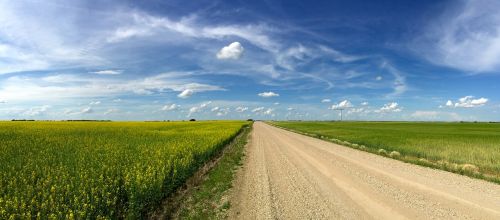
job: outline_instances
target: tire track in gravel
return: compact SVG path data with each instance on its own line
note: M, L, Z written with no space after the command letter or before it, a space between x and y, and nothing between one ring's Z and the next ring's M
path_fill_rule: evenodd
M500 185L447 172L409 164L287 131L256 121L247 150L244 168L240 170L236 179L231 202L230 219L236 219L500 219Z

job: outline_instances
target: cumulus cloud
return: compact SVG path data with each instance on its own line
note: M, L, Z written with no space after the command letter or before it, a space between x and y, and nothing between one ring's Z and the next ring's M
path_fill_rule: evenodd
M289 108L288 106L287 111L291 111L296 110L294 108L290 107Z
M447 101L446 104L447 107L453 107L458 108L456 107L465 108L471 108L484 106L488 101L488 100L489 99L485 98L474 99L474 96L466 96L461 98L456 102L454 103L450 100Z
M362 102L361 105L363 106L367 106L369 103L365 101L366 102Z
M120 70L103 70L99 71L91 72L92 73L102 75L118 75L122 73L124 71Z
M160 109L163 111L170 111L178 109L180 106L176 104L168 104L164 106Z
M185 98L183 99L191 97L194 93L194 91L190 89L186 89L184 90L180 93L176 96L178 97L181 98Z
M274 115L274 109L272 108L267 108L267 109L264 107L257 107L252 110L252 112L258 115L269 115L274 117L275 113Z
M268 109L262 112L262 114L266 115L270 115L273 114L274 110L275 109L269 108Z
M208 108L206 107L212 103L211 101L207 101L209 102L205 102L197 106L194 106L189 109L189 113L188 113L187 117L190 117L192 114L200 112L206 108Z
M258 94L258 96L266 98L273 97L277 97L280 95L276 93L269 91L271 92L263 92Z
M379 81L383 79L382 76L378 76L374 79L377 81Z
M216 114L216 116L223 116L227 115L230 111L230 109L229 108L225 108L215 107L211 109L211 112L215 112Z
M242 55L244 51L244 49L242 45L238 42L234 42L224 47L217 53L216 57L219 59L239 59Z
M450 100L448 100L445 105L448 107L453 107L453 102Z
M375 110L375 112L380 113L400 112L402 111L402 109L397 102L392 102L384 105L384 106L377 110Z
M346 100L341 101L340 103L332 105L329 109L335 110L338 109L350 108L353 107L353 106L350 101Z
M91 105L97 105L101 104L101 101L92 101L88 104Z
M236 107L235 110L235 111L240 113L243 112L247 111L248 109L248 107L244 107L238 106L240 107Z
M322 99L321 102L323 103L327 103L331 102L331 99Z

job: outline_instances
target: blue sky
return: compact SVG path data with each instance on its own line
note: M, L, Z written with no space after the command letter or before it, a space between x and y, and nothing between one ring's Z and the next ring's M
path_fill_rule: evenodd
M339 118L339 109L344 109L344 118L352 120L465 120L500 121L500 2L493 0L413 1L208 1L52 1L0 1L0 119L98 119L131 120L240 119L272 119L333 120Z

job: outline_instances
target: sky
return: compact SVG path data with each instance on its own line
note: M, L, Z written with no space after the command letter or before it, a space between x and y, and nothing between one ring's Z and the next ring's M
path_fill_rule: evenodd
M342 109L344 120L467 121L500 121L500 1L492 0L407 1L399 0L305 1L287 0L221 1L215 0L181 1L162 0L128 1L0 0L0 120L21 119L54 120L77 119L143 120L225 119L304 120L338 120Z

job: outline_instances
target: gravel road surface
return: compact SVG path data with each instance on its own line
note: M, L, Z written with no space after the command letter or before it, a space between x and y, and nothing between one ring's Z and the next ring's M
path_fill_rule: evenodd
M262 122L255 122L246 154L245 164L236 177L231 203L230 219L500 219L500 185L447 172L409 164L291 132L268 125Z

